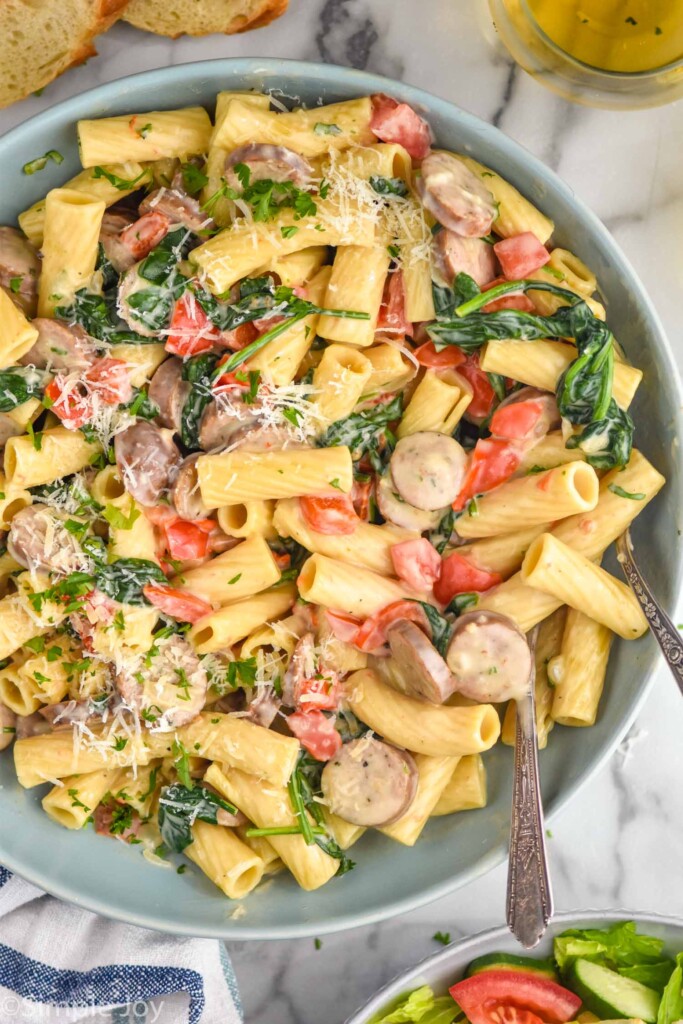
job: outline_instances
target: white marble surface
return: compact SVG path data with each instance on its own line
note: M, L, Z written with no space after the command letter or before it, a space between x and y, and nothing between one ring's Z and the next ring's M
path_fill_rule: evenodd
M405 80L447 98L500 127L554 168L605 222L637 268L663 318L679 361L683 365L683 340L680 333L683 215L683 186L679 167L683 150L683 105L636 113L613 113L570 106L525 76L483 39L484 0L292 0L290 13L270 27L241 37L169 41L118 26L100 41L100 55L47 88L44 94L0 113L0 132L74 93L128 73L205 58L262 55L315 59L365 68ZM628 739L590 788L585 789L553 825L550 847L557 908L636 908L683 916L683 702L662 668L650 697ZM430 937L438 930L450 932L453 938L503 922L505 872L502 868L439 903L386 923L325 939L319 951L311 940L230 945L249 1024L339 1024L360 1003L398 971L438 948Z

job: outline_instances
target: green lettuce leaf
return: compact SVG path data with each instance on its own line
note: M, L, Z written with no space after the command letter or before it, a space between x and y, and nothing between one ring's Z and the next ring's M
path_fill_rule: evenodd
M663 942L655 937L638 934L634 922L620 922L606 929L569 929L556 938L554 944L554 954L560 970L564 972L574 959L580 957L588 959L614 970L649 964L661 963Z
M373 1024L451 1024L460 1011L450 996L435 997L431 988L427 985L415 990L397 1004L390 1013L374 1019Z
M683 951L676 956L676 966L663 993L658 1013L657 1024L672 1024L677 1021L683 1020Z

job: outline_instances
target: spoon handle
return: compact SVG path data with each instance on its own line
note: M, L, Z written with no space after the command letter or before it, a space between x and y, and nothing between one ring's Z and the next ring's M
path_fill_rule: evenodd
M651 630L661 649L668 666L683 694L683 645L679 631L660 605L636 564L629 530L627 529L617 540L618 559L628 582L642 608Z
M528 949L535 947L542 936L553 913L553 903L548 868L539 778L535 714L534 681L533 677L529 691L517 704L516 735L507 896L507 924L521 945Z

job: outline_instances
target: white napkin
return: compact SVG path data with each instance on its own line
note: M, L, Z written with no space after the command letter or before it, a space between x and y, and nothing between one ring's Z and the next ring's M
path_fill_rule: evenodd
M241 1024L241 1007L235 977L224 947L216 940L174 937L111 921L55 899L0 866L0 1021L4 1024L64 1024L95 1020L104 1024Z

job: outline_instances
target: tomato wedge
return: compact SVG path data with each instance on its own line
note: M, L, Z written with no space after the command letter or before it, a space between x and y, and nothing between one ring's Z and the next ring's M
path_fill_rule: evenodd
M383 142L400 144L415 159L423 159L427 154L431 146L432 137L429 125L408 104L399 102L385 94L381 93L372 96L373 113L370 122L370 130Z
M366 522L370 521L371 505L371 500L373 496L374 484L374 476L369 475L366 479L361 480L357 479L354 481L351 493L351 498L356 514L360 520Z
M544 409L542 400L537 399L529 399L525 401L514 402L498 407L493 414L490 423L491 434L496 437L511 440L520 440L531 436L543 415Z
M356 513L351 497L347 494L338 496L322 497L304 496L300 498L300 507L303 517L310 528L319 533L327 535L345 535L352 534L360 521Z
M471 564L465 557L454 551L443 559L439 578L434 585L434 595L439 602L446 605L458 594L485 591L501 582L502 578L499 574L479 569Z
M495 243L493 248L501 266L504 275L507 280L517 281L527 277L548 262L551 254L532 232L525 232L518 235L504 239Z
M536 1015L549 1024L563 1024L575 1018L582 1000L567 989L553 981L527 972L507 970L486 971L463 980L452 986L449 991L471 1024L505 1024L504 1019L497 1015L505 1006Z
M206 615L213 611L212 605L200 598L176 588L160 584L154 584L148 583L143 588L143 594L151 604L158 608L164 613L180 621L189 622L193 624Z
M478 353L474 353L466 358L458 367L459 374L467 380L473 391L473 397L465 412L465 417L476 423L484 420L489 416L496 398L494 390L485 371L480 369Z
M176 301L165 346L167 351L185 358L210 351L220 337L220 332L206 314L193 294L187 291Z
M291 731L300 741L303 747L318 761L328 761L338 752L342 745L342 740L331 719L325 717L320 710L314 709L310 711L297 711L289 715L286 720Z
M343 612L328 609L324 609L324 614L331 630L336 639L348 643L353 643L356 637L358 630L362 623L362 620Z
M296 689L297 708L305 713L315 709L324 710L337 710L340 695L339 688L339 680L336 674L331 672L325 673L321 671L313 677L304 678L298 685Z
M130 402L133 391L130 379L130 370L128 365L124 360L105 357L96 361L84 374L84 381L91 391L95 392L103 403L113 405Z
M465 362L467 357L457 346L448 345L442 351L437 351L432 341L428 341L417 348L413 353L420 365L430 368L439 369L453 368L458 367Z
M93 414L93 405L92 396L85 392L83 385L77 383L68 385L64 376L59 374L45 386L44 394L51 410L61 421L67 429L76 430L88 423Z
M469 467L461 491L453 503L453 508L457 511L462 510L467 502L478 494L484 493L504 482L512 476L521 463L521 448L505 438L491 438L478 440L470 458Z
M377 331L388 331L401 335L413 336L413 324L406 318L405 307L405 293L403 273L400 269L388 275L380 308L377 325Z
M413 589L419 592L431 590L441 573L441 557L428 539L422 538L400 542L391 546L390 553L396 575Z
M379 649L386 641L386 630L391 624L399 619L407 619L415 623L427 632L429 631L428 623L424 611L417 602L408 600L399 600L386 606L367 618L359 629L353 642L358 649L367 652Z
M210 519L187 521L177 517L172 521L166 523L163 528L168 552L171 558L182 561L196 559L206 558L209 553L210 545L210 534L216 525L214 521Z

